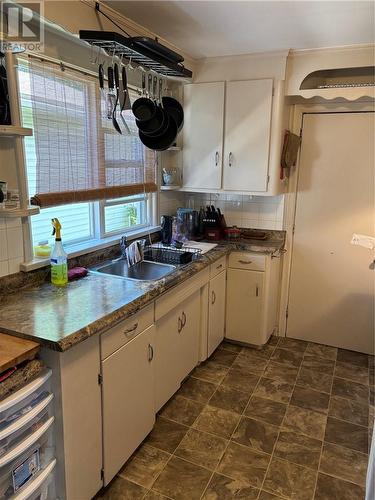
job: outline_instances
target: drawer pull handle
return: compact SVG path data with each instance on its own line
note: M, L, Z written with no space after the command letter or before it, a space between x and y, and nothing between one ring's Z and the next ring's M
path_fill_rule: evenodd
M154 352L153 348L151 344L149 344L148 347L148 361L151 362L153 360L154 356Z
M186 320L187 320L185 312L182 312L182 328L184 328L186 324Z
M214 291L212 291L212 297L211 304L214 305L216 301L216 295Z
M254 261L248 260L239 260L238 262L242 264L250 264Z
M256 297L259 297L259 287L260 286L256 285Z
M180 333L183 327L182 321L180 317L178 319L178 333Z
M231 167L233 166L233 153L231 152L229 152L228 161L228 166Z
M215 156L215 166L217 167L219 163L219 153L220 152L216 151Z
M221 264L216 267L217 270L222 268L223 266L223 264Z
M137 330L138 326L138 322L136 322L133 326L128 329L125 330L124 333L128 338L130 336Z

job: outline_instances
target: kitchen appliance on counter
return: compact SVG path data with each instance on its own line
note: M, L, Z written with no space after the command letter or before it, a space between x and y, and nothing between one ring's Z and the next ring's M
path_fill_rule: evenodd
M166 215L162 215L161 218L161 239L162 243L166 245L170 245L172 241L173 216Z

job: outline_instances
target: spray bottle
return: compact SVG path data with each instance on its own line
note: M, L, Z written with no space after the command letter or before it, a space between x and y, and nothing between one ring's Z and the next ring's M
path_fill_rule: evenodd
M61 224L57 218L52 218L53 231L52 235L55 235L55 244L52 252L50 261L51 263L51 281L53 285L60 286L64 286L68 283L67 262L67 255L64 250L61 239Z

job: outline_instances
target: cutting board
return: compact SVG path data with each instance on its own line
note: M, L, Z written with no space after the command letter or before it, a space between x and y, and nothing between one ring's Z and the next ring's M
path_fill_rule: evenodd
M26 360L30 360L34 358L39 350L40 346L37 342L31 341L1 333L0 334L0 373Z

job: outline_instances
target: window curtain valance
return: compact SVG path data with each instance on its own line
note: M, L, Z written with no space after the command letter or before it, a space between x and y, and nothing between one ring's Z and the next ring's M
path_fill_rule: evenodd
M129 128L129 132L125 131L120 135L114 130L111 119L107 118L107 96L99 90L97 79L89 75L48 62L31 59L19 58L18 76L22 81L21 105L24 124L33 128L33 136L28 139L27 147L33 151L34 161L28 176L31 203L43 208L72 203L118 198L136 194L156 191L156 153L144 147L139 139L134 117L129 109L123 113ZM136 94L132 94L130 100L136 99Z

